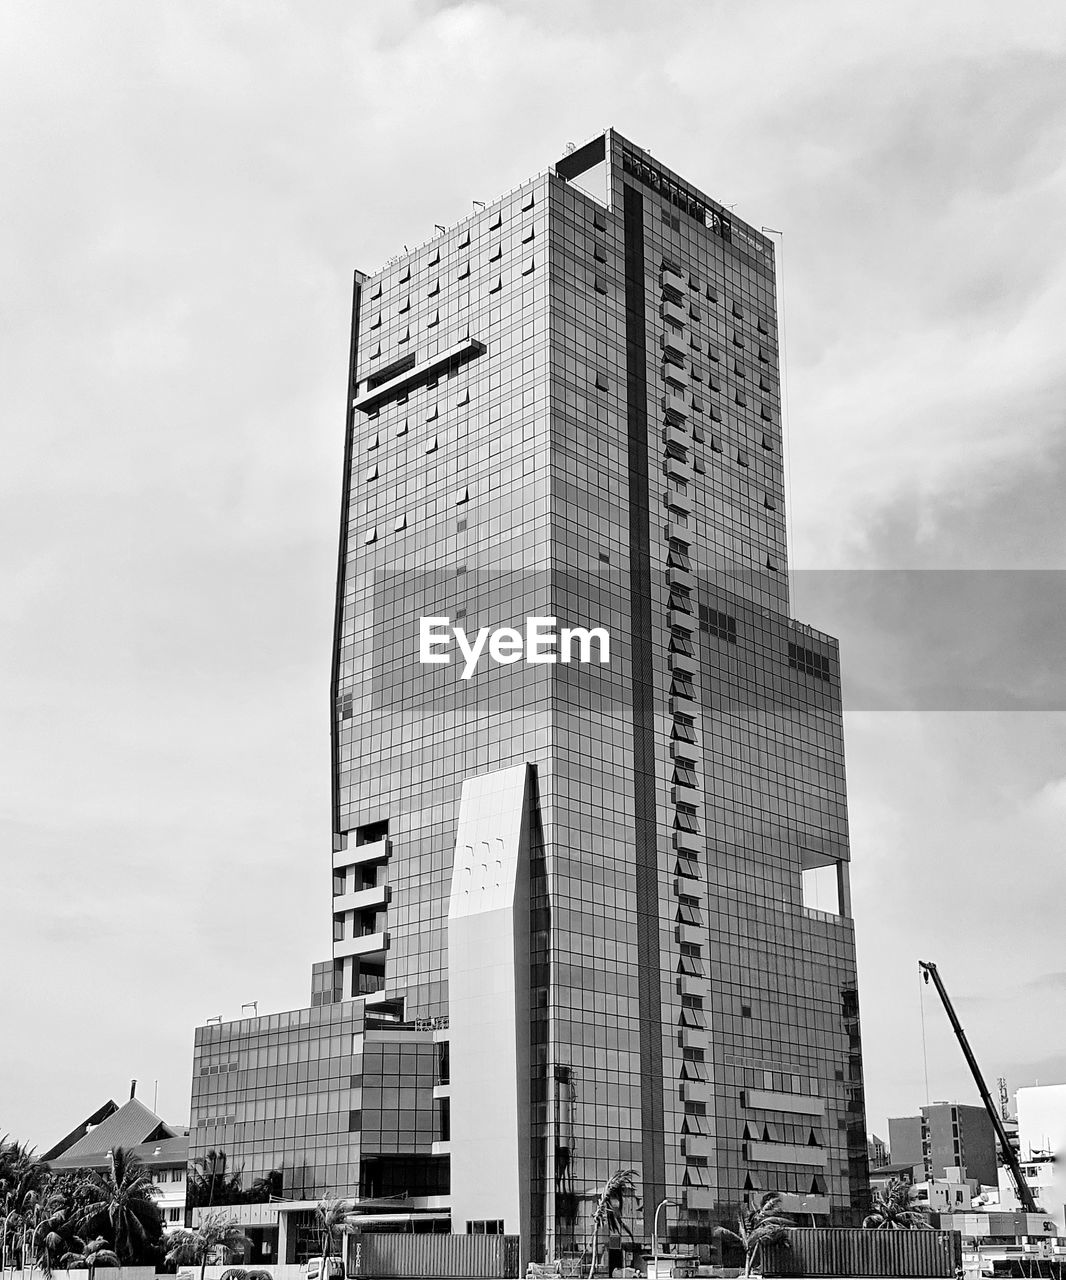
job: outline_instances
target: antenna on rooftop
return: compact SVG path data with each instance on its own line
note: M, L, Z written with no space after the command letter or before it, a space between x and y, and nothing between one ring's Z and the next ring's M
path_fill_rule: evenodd
M483 211L485 207L485 202L478 200L472 200L472 204L475 212L478 211Z
M441 224L435 224L435 230L443 235L446 231L446 226Z

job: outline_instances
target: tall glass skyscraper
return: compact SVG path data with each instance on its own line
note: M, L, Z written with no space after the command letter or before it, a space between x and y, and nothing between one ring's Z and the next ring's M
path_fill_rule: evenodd
M864 1205L867 1159L836 641L790 618L773 243L612 130L529 182L373 275L356 274L333 680L333 963L317 967L311 1023L343 1020L344 1061L299 1193L411 1191L450 1211L452 1230L521 1234L524 1256L538 1261L585 1242L589 1198L615 1169L635 1169L643 1206L633 1232L650 1238L656 1205L672 1199L671 1226L693 1238L771 1189L806 1223L851 1224ZM252 1140L232 1114L231 1129L194 1131L194 1143L225 1142L260 1171L293 1158L278 1127ZM198 1032L198 1061L239 1061L226 1027ZM259 1119L267 1121L277 1083L264 1077ZM485 629L476 662L460 651Z

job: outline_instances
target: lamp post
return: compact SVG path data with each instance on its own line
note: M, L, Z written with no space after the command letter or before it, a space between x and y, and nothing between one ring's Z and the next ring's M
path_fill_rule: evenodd
M653 1268L652 1273L656 1280L658 1280L658 1221L660 1212L668 1205L678 1205L680 1202L675 1199L665 1198L657 1205L653 1219L652 1247L653 1251Z

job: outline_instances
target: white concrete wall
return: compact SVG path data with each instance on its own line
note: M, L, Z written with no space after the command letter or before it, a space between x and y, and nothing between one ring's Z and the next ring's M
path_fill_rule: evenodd
M1044 1152L1055 1157L1054 1163L1041 1170L1039 1204L1056 1222L1062 1234L1066 1234L1066 1084L1018 1089L1017 1096L1020 1153L1023 1166L1029 1156Z
M528 1077L529 975L528 818L531 766L524 765L464 781L457 829L449 917L449 1013L451 1125L451 1207L453 1232L463 1234L467 1220L503 1220L505 1233L521 1235L523 1268L529 1241L529 1126Z

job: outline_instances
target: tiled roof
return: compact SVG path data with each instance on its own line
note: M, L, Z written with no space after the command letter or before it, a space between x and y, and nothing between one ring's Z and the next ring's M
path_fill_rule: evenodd
M49 1162L61 1156L85 1136L90 1126L97 1126L110 1115L115 1113L118 1109L117 1103L110 1099L99 1108L84 1119L71 1131L45 1152L40 1155L40 1161Z
M188 1152L188 1133L129 1146L119 1143L129 1153L136 1155L148 1169L186 1165ZM109 1164L109 1147L103 1149L74 1155L70 1152L50 1162L50 1166L54 1171L73 1168L86 1169L106 1169Z
M167 1138L175 1136L175 1130L166 1124L152 1111L136 1098L132 1098L82 1138L64 1151L62 1160L68 1167L77 1165L77 1158L122 1146L123 1148L134 1147L158 1136Z

